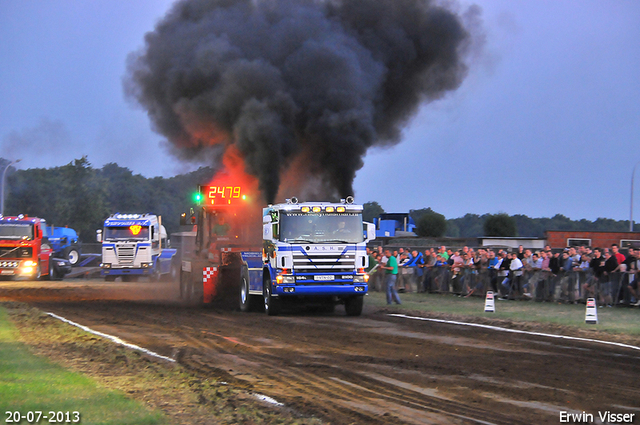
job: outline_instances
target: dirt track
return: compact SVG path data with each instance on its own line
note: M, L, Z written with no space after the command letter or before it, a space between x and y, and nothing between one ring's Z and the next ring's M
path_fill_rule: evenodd
M95 329L174 358L199 374L216 376L234 385L267 395L296 411L315 414L334 424L461 423L559 423L560 411L593 413L597 421L598 412L635 413L635 423L640 423L640 351L591 343L505 333L466 327L392 317L381 311L366 307L362 317L348 318L339 306L334 313L291 312L278 317L268 317L263 314L195 309L178 305L176 285L143 283L107 283L96 281L65 281L46 283L0 282L0 297L24 301Z

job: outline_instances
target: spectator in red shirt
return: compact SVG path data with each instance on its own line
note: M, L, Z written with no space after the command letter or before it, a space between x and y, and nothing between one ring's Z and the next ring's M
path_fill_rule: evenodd
M619 252L619 248L617 244L612 244L611 247L612 252L615 257L616 257L617 263L618 264L622 264L624 263L626 258L625 257L622 253Z

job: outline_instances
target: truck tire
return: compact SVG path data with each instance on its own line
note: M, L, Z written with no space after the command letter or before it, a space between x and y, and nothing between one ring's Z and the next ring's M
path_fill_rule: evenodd
M271 288L272 286L271 282L266 278L263 285L263 291L264 305L265 313L270 316L274 316L279 314L281 307L280 300L277 298L272 296Z
M116 280L116 276L114 275L105 275L105 281L108 282L114 282Z
M69 247L65 249L64 259L65 258L69 261L72 266L74 266L79 262L80 258L80 254L79 249L77 246L73 245Z
M249 288L249 275L248 271L246 267L242 267L241 271L240 296L240 310L243 312L248 312L256 310L255 301L255 297L249 294Z
M364 297L360 295L345 299L345 311L348 316L360 316L362 312L363 307L363 303Z
M180 299L189 305L196 306L203 306L203 293L201 289L202 285L198 282L193 281L191 273L182 271L181 273L180 286Z
M171 282L175 282L179 281L180 277L181 269L181 265L178 261L174 260L173 259L171 266L171 271L169 275L170 280Z
M54 264L51 257L50 256L49 263L49 273L47 278L50 282L51 281L57 280L57 275L55 269Z
M188 299L189 304L196 307L203 307L204 305L203 296L202 283L198 282L195 282L191 279L189 279L188 292L189 292Z
M188 281L189 279L188 272L180 271L179 290L179 296L180 300L184 301L188 301L188 292L189 294Z

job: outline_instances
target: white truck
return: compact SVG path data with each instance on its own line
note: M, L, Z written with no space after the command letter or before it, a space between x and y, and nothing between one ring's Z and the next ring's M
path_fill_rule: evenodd
M101 275L108 281L114 281L117 277L121 277L123 281L135 281L141 276L146 276L154 280L162 278L178 277L179 267L174 260L177 250L169 248L166 229L162 226L160 217L153 214L125 214L117 213L108 217L104 223L104 229L97 231L97 240L102 243L102 254Z

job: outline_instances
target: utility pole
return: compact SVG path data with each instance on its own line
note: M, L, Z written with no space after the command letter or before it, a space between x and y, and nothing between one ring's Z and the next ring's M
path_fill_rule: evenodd
M631 182L630 204L630 218L629 231L633 233L633 208L634 186L634 182L635 172L637 167L640 162L639 160L634 166L632 171Z

